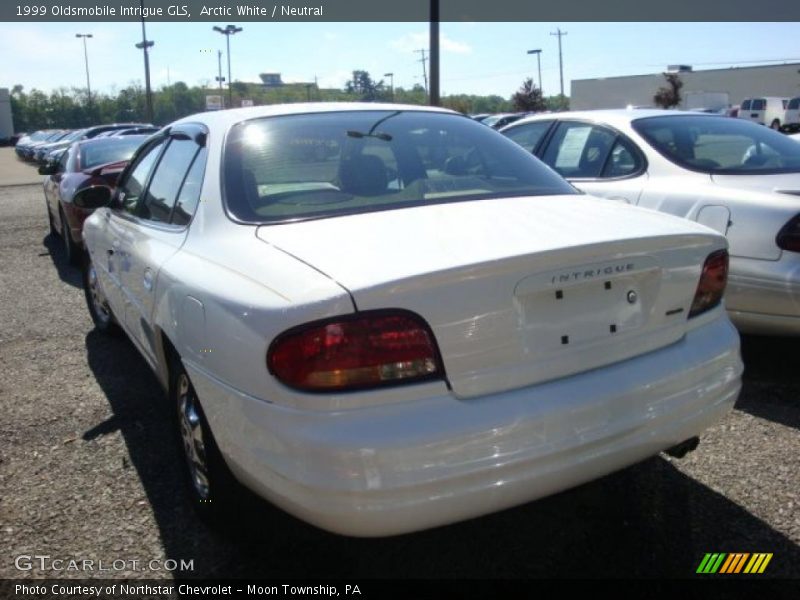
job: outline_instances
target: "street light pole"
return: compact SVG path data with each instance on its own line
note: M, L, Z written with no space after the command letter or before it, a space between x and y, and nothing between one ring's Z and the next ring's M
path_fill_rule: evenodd
M229 108L232 108L232 90L231 67L230 44L230 36L242 31L244 29L229 24L225 29L215 26L214 25L213 30L226 36L226 37L228 72L228 86Z
M391 97L392 103L394 100L394 87L393 80L394 74L393 72L389 72L384 74L384 77L389 77L390 79L390 85Z
M219 90L221 102L222 102L223 92L223 83L225 79L222 75L222 62L221 64L222 51L218 49L218 75L216 79L219 85Z
M77 38L82 38L83 42L84 51L85 59L85 64L87 84L87 94L88 102L90 105L92 100L91 93L90 79L89 72L88 57L88 53L86 41L87 38L91 38L94 36L91 34L81 34L79 33L74 35Z
M539 89L542 94L542 97L544 97L542 86L541 70L540 57L542 50L540 49L536 49L532 50L528 50L526 54L536 54L537 59L538 75L538 83Z
M146 35L144 11L144 0L140 0L142 33L142 42L135 44L136 48L141 49L144 57L145 79L146 107L146 120L152 124L153 119L153 109L151 85L150 78L149 55L148 49L154 46L154 42L147 40Z

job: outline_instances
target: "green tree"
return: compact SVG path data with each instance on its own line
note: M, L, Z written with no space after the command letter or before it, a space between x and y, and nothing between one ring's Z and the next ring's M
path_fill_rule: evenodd
M680 79L678 73L664 73L667 85L659 88L653 98L654 103L661 108L668 109L678 106L682 100L681 90L683 83Z
M555 112L566 111L570 109L570 99L566 96L559 95L549 96L545 101L546 110Z
M376 82L373 80L367 71L359 70L354 70L352 79L347 81L345 85L345 91L349 94L357 96L360 101L374 101L387 99L387 93L383 80Z
M533 82L533 78L526 78L519 90L513 94L511 101L515 110L520 112L537 111L542 111L546 109L546 104L541 91Z

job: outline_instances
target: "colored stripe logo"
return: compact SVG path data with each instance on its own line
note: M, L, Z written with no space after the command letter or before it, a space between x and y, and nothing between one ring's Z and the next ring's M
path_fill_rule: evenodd
M773 557L773 553L706 553L696 571L699 574L763 574L767 566Z

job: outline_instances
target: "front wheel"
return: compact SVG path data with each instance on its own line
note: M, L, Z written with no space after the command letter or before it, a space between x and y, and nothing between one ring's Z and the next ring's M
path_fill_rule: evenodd
M87 252L83 270L83 282L84 292L88 310L96 329L104 333L115 334L119 333L119 327L116 322L99 279L93 262L90 255Z
M61 225L61 234L64 243L65 255L69 264L72 265L79 265L82 251L81 247L73 241L70 227L63 210L60 211Z

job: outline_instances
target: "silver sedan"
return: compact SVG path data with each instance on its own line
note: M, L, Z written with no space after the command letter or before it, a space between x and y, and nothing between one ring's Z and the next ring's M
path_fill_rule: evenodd
M800 336L800 146L794 140L757 124L708 114L652 110L609 110L540 115L524 119L501 130L583 191L593 195L677 215L711 227L728 237L731 259L726 305L732 320L743 333Z

